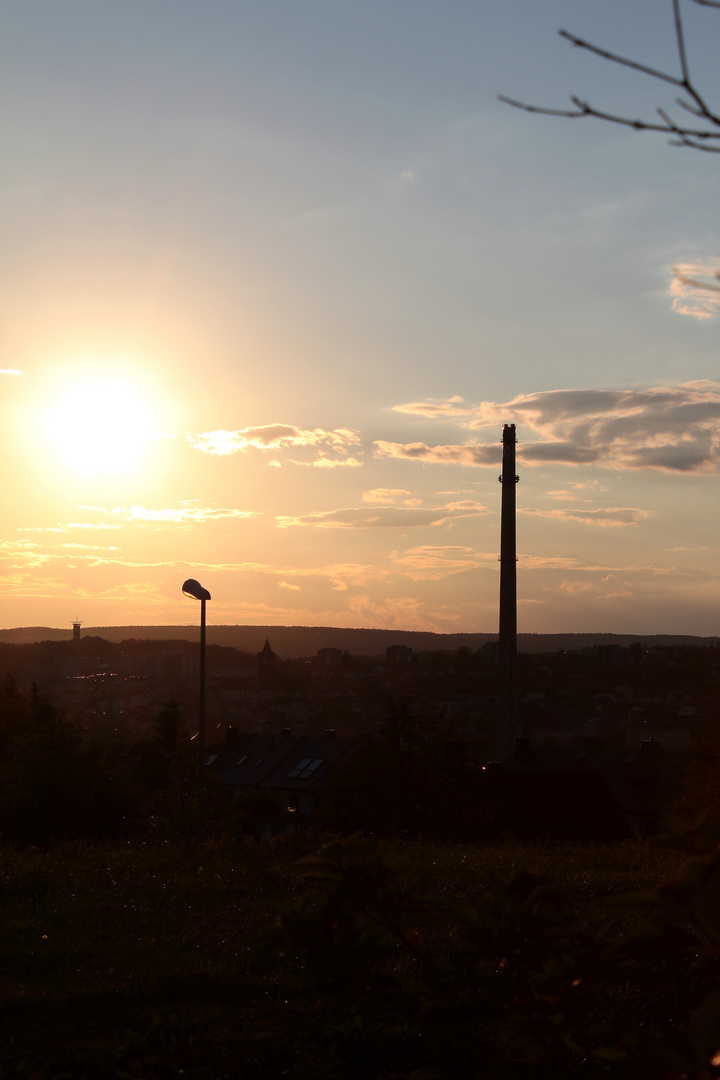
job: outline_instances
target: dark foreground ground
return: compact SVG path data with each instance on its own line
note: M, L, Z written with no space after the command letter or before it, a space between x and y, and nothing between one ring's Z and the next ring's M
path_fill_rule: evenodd
M137 842L108 846L76 844L48 850L0 851L0 1077L154 1080L158 1078L325 1078L583 1076L711 1077L720 1001L705 1007L704 1029L691 1017L713 988L716 954L710 913L701 945L670 939L680 931L677 901L669 919L666 898L608 908L608 896L654 888L678 874L687 854L630 843L604 847L523 847L513 842L482 848L383 841L377 844L337 843L313 861L297 862L317 851L319 840L258 842L225 842L201 849L189 842ZM640 938L647 939L629 949L617 943ZM653 923L663 903L665 925Z

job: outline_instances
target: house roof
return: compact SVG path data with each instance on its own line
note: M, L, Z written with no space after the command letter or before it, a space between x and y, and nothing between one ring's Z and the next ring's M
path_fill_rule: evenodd
M292 790L307 788L322 782L328 770L345 752L349 745L349 740L333 737L306 737L299 740L288 754L261 782L262 786Z
M239 750L237 754L219 773L221 779L230 786L248 787L257 785L278 765L300 740L298 736L286 735L253 735Z
M328 769L345 751L349 744L348 740L332 737L321 737L282 735L253 735L239 748L238 753L218 772L222 781L232 787L254 787L259 786L290 790L305 789L315 785L323 779Z

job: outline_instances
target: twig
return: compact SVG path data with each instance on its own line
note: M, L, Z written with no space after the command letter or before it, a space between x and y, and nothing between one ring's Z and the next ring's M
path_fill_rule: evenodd
M503 95L497 95L504 103L531 113L572 118L589 116L619 125L672 135L671 145L685 146L713 153L720 153L720 146L708 145L709 140L720 139L720 115L712 111L692 81L686 52L680 4L680 0L672 0L677 45L681 76L673 75L595 45L565 30L560 30L558 34L573 45L601 58L678 87L687 94L691 102L679 97L675 99L677 105L712 126L708 128L690 128L677 124L661 107L656 110L663 123L659 124L606 112L595 107L575 96L570 97L575 109L556 109L531 105ZM720 0L692 0L698 4L720 9Z

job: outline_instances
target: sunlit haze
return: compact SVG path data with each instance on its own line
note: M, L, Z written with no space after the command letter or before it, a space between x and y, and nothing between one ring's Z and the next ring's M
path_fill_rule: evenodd
M656 107L672 108L676 90L571 47L555 34L559 27L656 67L677 71L671 0L457 0L445 5L406 0L147 3L143 0L0 0L2 187L0 414L4 482L0 542L0 627L185 624L196 621L198 605L181 594L182 581L195 577L210 591L209 622L493 632L497 629L501 435L505 422L518 426L518 629L522 632L720 633L720 342L718 190L720 155L669 146L665 138L599 122L529 115L499 102L497 94L561 108L573 93L609 110L653 117ZM685 0L682 6L690 64L710 103L720 105L720 12Z

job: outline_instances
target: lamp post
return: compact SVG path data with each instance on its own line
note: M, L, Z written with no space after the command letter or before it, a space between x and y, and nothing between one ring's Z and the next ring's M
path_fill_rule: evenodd
M182 586L182 591L185 595L201 601L199 692L198 741L198 789L197 812L197 842L202 842L204 838L204 780L205 756L205 665L206 643L206 601L211 599L211 594L194 579L187 579Z

